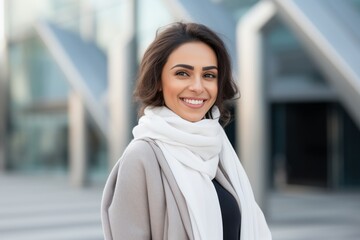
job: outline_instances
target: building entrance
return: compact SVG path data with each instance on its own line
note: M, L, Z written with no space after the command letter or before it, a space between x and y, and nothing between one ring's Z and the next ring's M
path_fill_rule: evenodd
M286 104L285 113L286 123L285 125L286 131L285 139L286 162L287 182L289 184L295 184L311 186L327 187L328 183L328 160L327 137L327 109L328 105L325 103L297 103L295 104Z

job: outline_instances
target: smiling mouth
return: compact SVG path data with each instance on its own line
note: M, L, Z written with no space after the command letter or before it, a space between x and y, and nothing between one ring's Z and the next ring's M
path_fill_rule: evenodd
M199 106L203 104L206 100L204 99L198 99L184 98L180 98L182 101L188 104L194 105L198 105Z

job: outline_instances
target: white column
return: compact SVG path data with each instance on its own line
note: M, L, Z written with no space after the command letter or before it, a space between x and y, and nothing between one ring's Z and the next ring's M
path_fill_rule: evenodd
M133 116L135 111L132 96L133 86L136 79L136 75L135 71L137 62L136 57L135 20L136 22L136 1L132 0L126 1L127 24L121 32L120 36L114 40L108 52L109 98L109 127L108 131L109 135L109 168L111 169L122 154L129 142L131 138Z
M268 111L266 97L264 73L262 64L263 56L262 42L263 40L261 32L263 28L271 19L275 13L275 8L272 2L265 0L258 3L244 16L240 20L237 27L237 41L239 72L239 86L241 94L241 98L237 107L237 131L238 147L240 155L240 159L248 175L257 201L260 206L264 208L268 163L269 159L268 144L268 133L270 124L268 120Z
M68 106L69 124L69 163L69 167L70 181L71 185L77 187L83 187L86 183L87 158L88 158L87 154L86 113L84 103L80 95L76 92L72 91L69 96Z
M6 150L7 146L6 140L7 110L7 95L8 97L7 88L8 88L7 83L7 46L5 30L5 21L6 23L5 14L5 0L0 0L0 172L5 171L6 154Z

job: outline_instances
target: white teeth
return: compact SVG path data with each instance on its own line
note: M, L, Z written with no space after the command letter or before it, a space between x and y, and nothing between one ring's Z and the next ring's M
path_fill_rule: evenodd
M184 98L183 101L184 101L191 104L198 105L202 104L204 101L205 100L201 100L189 99Z

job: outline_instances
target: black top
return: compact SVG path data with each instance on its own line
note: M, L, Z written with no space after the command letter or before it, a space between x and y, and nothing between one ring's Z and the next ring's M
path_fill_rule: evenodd
M216 189L219 200L221 211L222 216L223 234L223 240L240 240L241 218L241 214L236 200L230 192L229 192L222 186L219 183L215 178L212 181Z

